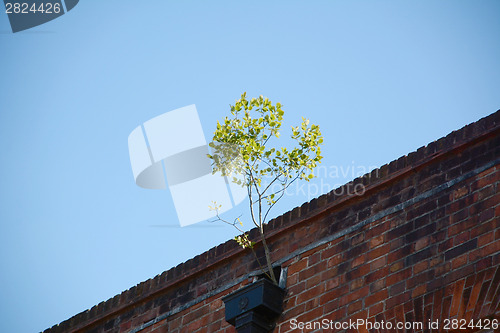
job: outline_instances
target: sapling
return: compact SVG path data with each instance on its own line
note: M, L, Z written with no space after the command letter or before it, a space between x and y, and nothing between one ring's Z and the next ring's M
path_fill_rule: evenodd
M294 143L294 148L277 147L275 143L280 137L280 132L283 121L284 112L281 103L273 104L269 99L262 97L247 99L245 92L234 105L230 105L231 117L226 117L223 122L218 121L211 144L212 154L207 155L212 161L213 174L219 173L233 182L246 188L248 196L251 222L258 228L265 255L267 270L263 268L254 250L255 243L249 239L248 235L243 229L243 223L240 216L231 221L226 220L220 217L219 213L221 206L214 202L210 209L215 211L217 220L232 225L241 233L233 239L241 246L252 250L262 271L276 284L278 283L272 268L272 264L270 252L266 239L264 226L271 210L284 195L288 187L297 180L309 181L314 177L313 170L320 163L322 158L320 149L323 139L318 125L310 124L308 119L302 118L302 124L291 129L291 137Z

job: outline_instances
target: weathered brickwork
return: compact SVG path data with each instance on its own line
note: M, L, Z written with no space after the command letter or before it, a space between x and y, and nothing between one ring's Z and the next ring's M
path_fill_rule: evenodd
M353 191L338 189L302 205L271 221L267 227L273 260L285 270L287 292L283 313L274 332L320 332L324 330L293 329L291 322L318 322L322 320L345 322L366 319L372 322L401 323L439 321L442 329L446 319L500 319L500 111L480 120L345 185L344 189L362 184L367 191L361 196L347 194ZM154 278L144 282L44 332L51 333L68 332L116 333L131 332L235 332L234 328L225 322L222 297L249 283L259 268L251 254L241 249L232 241L228 241ZM359 327L353 331L368 332L368 327ZM257 241L257 230L252 230L250 234ZM455 332L474 332L480 329L470 329ZM416 328L412 332L430 331Z

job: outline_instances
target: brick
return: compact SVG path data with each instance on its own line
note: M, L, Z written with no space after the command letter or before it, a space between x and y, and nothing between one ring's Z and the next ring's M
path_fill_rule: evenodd
M474 264L470 264L468 265L460 268L449 273L445 276L445 282L449 284L450 283L463 278L474 273L475 269L475 265Z
M376 315L381 313L384 309L384 303L380 302L374 305L369 308L369 316L370 318Z
M293 285L297 284L298 280L298 274L294 274L292 275L287 277L287 287L289 287ZM325 273L324 271L323 275Z
M431 242L431 238L429 237L425 237L418 239L415 243L415 251L419 251L423 249L428 246Z
M383 278L387 276L388 272L388 267L385 266L385 267L380 268L380 269L373 272L369 273L364 277L365 283L367 283L368 284Z
M490 267L492 267L492 258L493 257L489 256L478 261L475 266L477 272L479 272Z
M342 257L340 253L339 255L337 255L328 259L327 263L327 267L329 268L337 265L341 263L342 261Z
M300 315L304 313L305 308L305 304L300 304L290 309L286 309L283 314L283 316L285 320L293 318L295 318Z
M365 254L354 259L351 264L351 267L354 268L364 263L365 263L366 259L364 258L366 258Z
M359 233L351 238L351 244L352 246L356 245L360 243L365 240L364 235L364 233Z
M433 280L435 276L435 269L431 269L416 275L414 275L406 281L407 288L410 289L414 288L416 286Z
M309 300L322 294L325 290L325 286L323 283L312 288L310 288L301 293L297 295L297 300L296 298L297 303L303 303Z
M420 323L424 322L423 313L423 297L415 297L417 298L413 298L413 304L415 316L415 320Z
M389 295L391 296L395 296L402 293L406 290L406 282L407 281L403 280L389 287Z
M370 248L373 248L378 246L384 243L384 235L377 235L370 239L369 244L370 242Z
M318 274L312 277L307 280L306 281L306 289L310 289L314 287L319 285L322 280L321 276L322 275Z
M400 271L396 273L390 275L386 278L386 282L387 286L390 286L398 282L406 279L410 277L411 275L411 268L407 268L405 269Z
M411 297L414 298L418 297L419 296L424 295L427 290L427 285L425 284L423 284L417 287L412 290L412 294ZM429 318L428 316L427 318Z
M489 208L491 209L487 209L479 213L478 223L482 223L489 220L493 219L495 215L495 211L494 208Z
M346 305L353 302L354 301L362 298L368 295L369 293L369 288L370 287L366 286L365 287L349 293L349 294L343 296L340 300L340 304L341 306Z
M414 229L414 226L413 221L410 221L396 228L389 231L388 231L387 235L388 239L394 239L404 235L410 232Z
M330 290L335 288L339 286L340 285L341 277L339 276L337 276L327 281L326 282L326 290Z
M454 289L452 301L450 311L450 316L453 317L457 315L462 298L463 290L464 292L465 279L464 279L457 281L454 285Z
M187 326L187 331L192 332L193 332L204 326L206 326L208 323L208 316L205 316L203 317L191 322L188 322L187 325L183 323L183 326Z
M452 269L458 269L458 268L463 266L468 263L468 254L466 253L452 260Z
M372 294L386 287L386 283L385 279L381 279L374 282L369 285L370 287L370 291Z
M287 291L288 291L288 295L291 296L299 294L306 290L305 288L305 284L306 285L304 281L300 282L300 283L290 286Z
M352 291L358 289L364 285L364 278L360 278L355 280L350 283L350 290Z
M340 321L344 318L346 318L347 309L346 307L339 308L336 309L336 310L325 315L322 317L328 320L336 321Z
M442 289L435 291L433 300L434 300L433 308L437 310L435 310L433 311L432 318L433 321L439 320L441 312L441 311L438 310L442 308L442 302L443 298L442 294Z
M480 258L482 258L492 254L500 251L500 242L495 242L473 251L469 253L469 262L472 262Z
M369 252L368 253L368 260L370 261L374 259L378 258L390 252L390 246L389 244L385 244L374 249Z
M474 238L495 229L496 227L494 221L490 221L490 222L483 223L480 225L478 225L471 229L471 238Z
M380 302L383 302L388 297L388 293L387 289L383 289L383 290L377 292L365 298L365 307L370 307L370 306Z
M347 272L346 275L347 280L350 280L365 276L370 270L369 264L364 264L366 265L359 266L354 269Z
M491 266L493 267L488 268L485 272L485 280L492 280L494 276L495 272L497 266L495 265Z
M387 259L386 255L375 260L370 263L370 270L375 271L380 268L386 265L387 263Z
M466 252L469 252L474 249L477 248L477 244L478 242L477 238L475 238L471 240L458 246L451 249L445 252L445 260L448 261Z
M357 312L362 309L363 305L363 304L362 300L360 300L349 304L347 309L348 315L352 315L353 313Z
M203 316L209 312L209 308L208 306L204 306L202 307L197 309L193 311L194 310L192 310L182 318L182 324L185 325Z
M436 265L435 270L436 277L437 276L441 276L451 271L452 267L451 263L449 262L445 262L445 263L440 265Z
M447 250L452 248L454 243L453 238L449 238L443 241L444 242L439 243L438 248L438 252L444 252Z
M398 271L404 268L405 267L404 262L403 260L400 261L390 266L390 272L393 273Z
M491 285L490 292L485 299L489 302L493 301L493 299L496 289L499 293L500 291L498 289L500 285L500 266L497 266L494 277L493 278L491 281ZM496 288L494 287L497 286Z
M322 260L328 259L329 258L333 258L337 256L341 256L339 257L341 258L343 251L347 248L349 248L349 245L347 241L343 240L343 241L331 246L324 249L321 253Z
M368 249L369 248L368 243L363 243L357 246L356 246L345 252L344 259L345 260L351 259L361 255L361 254L365 253Z
M450 203L453 199L453 195L448 193L446 193L440 195L437 200L438 206L438 207L442 207L445 206Z
M480 201L474 204L469 208L470 214L477 214L483 212L492 207L494 207L499 204L500 198L500 193L497 193L497 194L482 201Z
M432 256L436 254L437 250L437 249L434 245L433 247L429 247L425 249L415 253L405 258L405 265L409 266L419 262Z
M338 299L342 296L343 296L350 291L346 288L339 287L334 289L326 291L323 295L320 296L320 304L325 304L333 300Z
M495 193L495 188L493 184L488 186L487 186L473 193L473 200L474 202L478 202L490 197L494 195Z
M481 177L480 175L477 176L478 180L471 185L471 187L473 190L483 188L489 185L495 183L493 182L498 181L498 174L493 172L489 174Z
M329 313L339 308L339 303L340 303L339 299L337 299L330 301L323 305L323 312L325 313Z
M306 312L315 308L318 308L319 302L319 298L314 298L306 302L305 303L305 310Z
M454 247L455 246L462 244L471 239L470 236L470 231L465 231L457 235L453 238L454 243Z
M469 193L468 187L464 186L454 191L453 192L453 200L456 200L463 197L464 196Z
M398 260L406 257L411 253L412 249L412 245L410 244L403 247L388 254L388 263L392 263Z
M473 311L476 306L479 299L480 294L484 276L484 274L478 274L474 285L469 296L469 301L464 304L467 312L469 311ZM482 300L483 298L484 300L484 294L483 296Z
M379 236L384 234L384 233L390 229L390 223L386 222L385 222L383 223L382 223L373 227L366 231L366 233L365 237L368 239L369 239L375 236Z
M413 274L415 275L429 268L429 261L423 261L416 263L413 267Z
M455 224L462 221L467 220L467 219L469 216L469 212L468 208L465 208L451 215L450 220L452 224ZM464 231L459 229L456 231L459 232Z
M208 326L208 332L215 332L221 329L222 325L222 321L220 320L217 321L213 323ZM169 331L164 332L166 333Z
M317 252L314 253L309 255L303 254L303 256L307 256L308 258L308 266L312 266L316 264L320 261L321 255L321 249L317 249Z
M297 320L300 322L307 322L314 321L320 319L323 313L323 309L320 307L317 308L312 310L299 316L298 316Z
M405 241L403 237L401 237L393 240L389 243L391 252L396 252L394 251L398 250L406 245Z
M301 280L305 280L314 275L320 273L320 272L325 270L327 264L326 261L322 261L315 265L306 269L303 269L303 270L299 272L299 279Z
M495 255L493 259L493 263L495 266L499 266L500 264L500 253L499 253Z
M452 214L460 211L472 204L473 200L473 195L469 195L453 201L447 206L446 207L446 213L448 214Z
M394 307L407 301L411 298L411 292L409 291L402 294L396 295L398 296L391 297L386 300L386 309L389 309Z
M437 200L432 200L423 203L408 211L407 216L407 220L411 220L417 217L425 214L436 209L437 207Z
M484 300L486 299L486 295L488 291L489 287L489 284L487 283L483 283L485 284L482 284L481 290L479 294L477 304L483 303L484 305ZM480 308L481 307L477 306L476 307L473 313L473 316L477 317L481 315ZM483 310L486 310L484 307ZM485 312L487 311L484 311L485 315L486 314Z

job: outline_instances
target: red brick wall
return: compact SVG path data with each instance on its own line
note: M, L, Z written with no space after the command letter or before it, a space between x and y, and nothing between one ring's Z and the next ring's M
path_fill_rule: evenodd
M360 318L375 322L421 322L427 326L428 320L438 320L441 328L449 319L500 319L500 111L449 135L345 185L344 190L361 183L367 191L361 196L349 195L352 191L333 191L282 215L269 223L267 230L274 261L286 270L286 295L283 314L279 319L275 332L313 332L308 329L291 329L292 320L305 323L326 320L346 322ZM124 332L235 332L234 328L225 322L222 297L250 282L258 267L251 254L241 249L231 240L184 263L50 329L45 332L93 332L97 333ZM257 240L257 231L253 230L250 235ZM367 332L366 328L360 327L354 331Z

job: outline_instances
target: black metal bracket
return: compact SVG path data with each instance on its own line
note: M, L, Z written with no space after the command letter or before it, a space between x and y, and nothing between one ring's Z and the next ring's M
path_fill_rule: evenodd
M281 315L283 302L286 291L279 286L266 279L261 279L251 284L246 286L223 298L225 305L225 309L226 321L233 325L238 333L267 333L273 330L275 326L275 320Z

